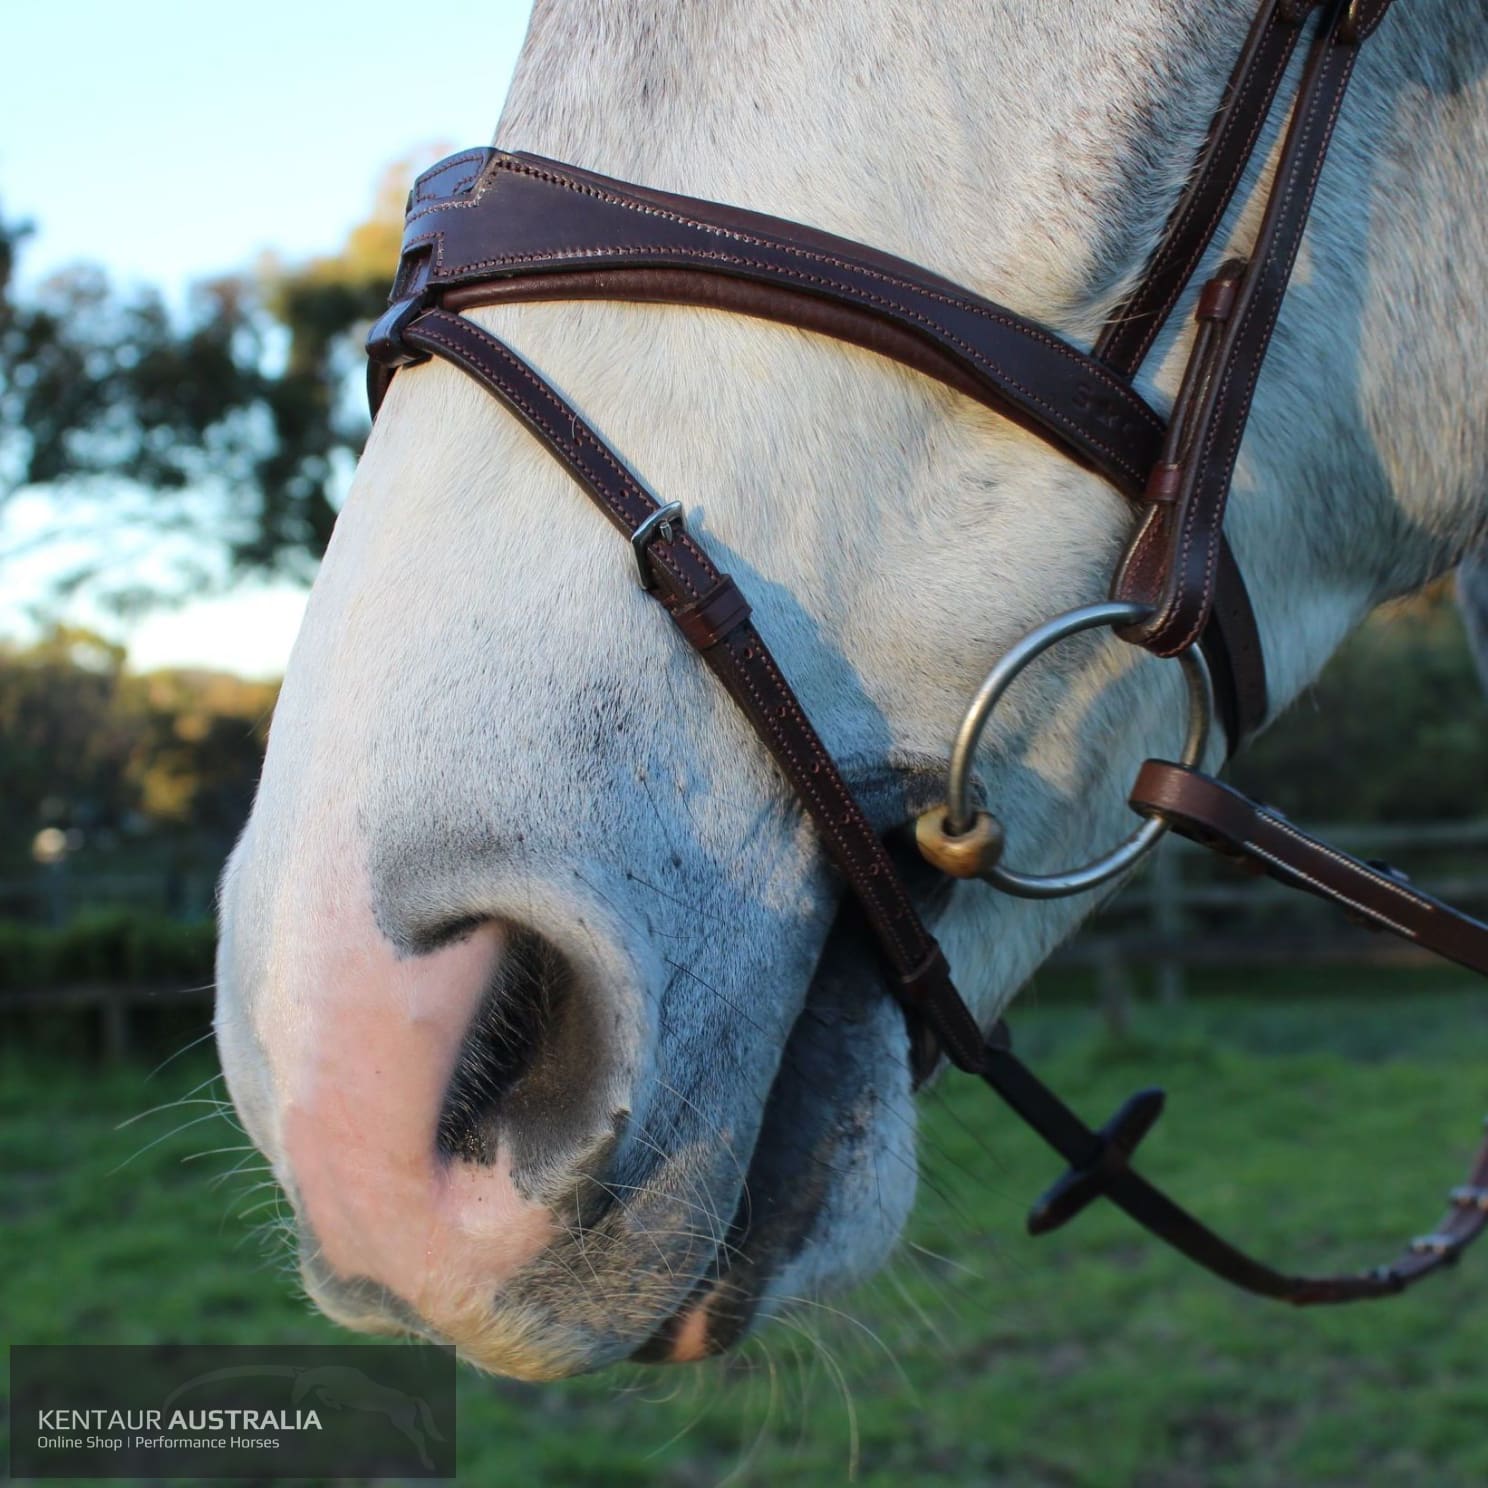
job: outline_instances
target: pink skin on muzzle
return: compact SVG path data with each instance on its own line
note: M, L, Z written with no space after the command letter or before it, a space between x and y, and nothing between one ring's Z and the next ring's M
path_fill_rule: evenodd
M321 1258L341 1279L366 1278L387 1288L448 1339L462 1344L488 1325L492 1295L555 1238L552 1211L521 1197L513 1183L506 1149L490 1167L454 1162L439 1155L437 1121L461 1044L504 953L505 933L496 925L483 926L465 940L425 956L401 959L366 914L366 923L321 936L312 992L268 1054L285 1091L282 1144L304 1218L320 1247Z

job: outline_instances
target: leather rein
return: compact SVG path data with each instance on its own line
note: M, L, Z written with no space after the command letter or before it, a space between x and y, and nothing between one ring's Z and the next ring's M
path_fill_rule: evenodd
M1029 1232L1047 1233L1103 1195L1183 1255L1243 1289L1300 1305L1385 1297L1452 1261L1488 1224L1488 1138L1440 1223L1390 1263L1362 1273L1308 1278L1276 1271L1229 1244L1138 1172L1130 1158L1163 1109L1161 1090L1138 1092L1099 1130L1087 1125L1014 1054L1003 1022L985 1036L953 984L947 962L886 850L752 621L749 601L712 560L677 502L660 504L572 405L525 360L459 312L477 306L519 301L597 299L709 307L780 321L862 346L932 377L1015 421L1109 481L1138 507L1138 527L1114 576L1109 602L1057 617L1002 660L972 705L953 756L950 802L917 823L920 851L939 870L1043 897L1089 887L1120 874L1168 827L1483 974L1488 974L1488 927L1407 885L1398 873L1334 850L1199 770L1210 708L1217 708L1231 752L1267 718L1266 672L1254 615L1223 529L1226 500L1250 405L1354 63L1391 0L1262 0L1191 177L1137 286L1087 354L1035 323L904 260L797 223L615 180L533 155L481 148L450 156L419 176L409 197L401 258L388 308L369 333L369 397L374 417L395 370L439 357L464 371L525 425L632 546L639 580L737 703L793 788L861 908L908 1019L915 1082L926 1079L940 1055L985 1081L1069 1166L1029 1213ZM998 823L966 806L965 775L988 712L1017 669L1066 634L1105 623L1156 656L1182 659L1190 682L1190 736L1183 763L1146 760L1129 799L1146 822L1117 852L1068 875L1022 876L1002 865ZM1207 250L1285 82L1294 51L1311 34L1260 228L1247 258L1227 261L1199 292L1195 345L1172 413L1166 420L1137 393L1132 382Z

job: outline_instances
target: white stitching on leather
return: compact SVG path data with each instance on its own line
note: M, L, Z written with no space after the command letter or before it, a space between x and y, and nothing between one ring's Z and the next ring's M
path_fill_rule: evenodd
M1273 855L1252 841L1246 840L1242 845L1244 850L1275 866L1290 878L1299 879L1315 888L1322 896L1332 901L1346 904L1360 914L1391 929L1401 936L1414 941L1418 938L1416 932L1407 926L1325 884L1320 880Z

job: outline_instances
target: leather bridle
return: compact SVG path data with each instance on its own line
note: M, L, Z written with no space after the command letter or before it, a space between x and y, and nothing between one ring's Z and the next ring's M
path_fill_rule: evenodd
M641 581L741 708L818 828L824 848L856 897L909 1019L913 1073L922 1082L942 1052L960 1069L978 1075L1069 1164L1028 1217L1031 1233L1053 1230L1102 1194L1194 1261L1245 1289L1301 1305L1392 1295L1456 1257L1488 1225L1488 1139L1440 1224L1389 1264L1360 1274L1312 1278L1281 1273L1232 1247L1135 1170L1130 1157L1162 1111L1162 1091L1137 1093L1100 1130L1091 1129L1013 1054L1004 1023L984 1038L905 884L755 626L740 588L716 567L677 503L660 504L571 405L526 361L459 312L476 306L533 300L602 299L711 307L777 320L875 350L986 404L1103 476L1139 507L1139 524L1113 579L1109 602L1050 621L1001 664L1001 685L1039 649L1073 630L1103 623L1156 656L1185 658L1194 702L1187 763L1144 762L1129 803L1152 823L1133 846L1072 874L1034 880L1003 867L998 824L965 804L964 769L998 689L996 670L962 725L960 798L920 819L916 833L927 860L957 877L982 876L1015 892L1066 893L1119 874L1167 826L1474 970L1488 975L1488 927L1412 888L1387 866L1360 863L1199 771L1211 682L1231 752L1267 718L1265 662L1245 585L1223 534L1224 509L1252 397L1356 57L1389 10L1389 0L1263 0L1189 181L1137 286L1087 354L1040 326L910 263L806 226L619 181L539 157L484 148L453 155L420 175L409 197L401 259L388 308L369 334L369 397L375 415L395 369L440 357L470 375L529 429L632 545ZM1135 391L1132 380L1195 273L1252 155L1302 36L1312 36L1252 252L1224 264L1198 293L1196 337L1179 396L1166 420Z

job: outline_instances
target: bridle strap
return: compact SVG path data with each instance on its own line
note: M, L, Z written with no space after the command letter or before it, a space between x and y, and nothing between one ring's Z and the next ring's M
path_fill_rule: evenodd
M537 437L612 524L627 536L644 529L654 535L639 549L650 592L740 707L811 815L829 856L848 882L897 978L891 988L910 1016L916 1081L933 1067L937 1044L959 1068L978 1075L1070 1165L1028 1218L1032 1233L1045 1233L1068 1221L1100 1195L1108 1198L1157 1237L1225 1280L1250 1291L1300 1305L1344 1302L1394 1294L1454 1258L1488 1223L1488 1141L1443 1223L1391 1265L1360 1275L1313 1278L1286 1275L1255 1260L1219 1236L1132 1167L1130 1158L1162 1110L1162 1093L1148 1090L1133 1098L1099 1131L1090 1128L1012 1052L1005 1024L986 1042L951 980L943 953L917 913L897 870L752 621L749 605L733 580L713 564L695 533L659 522L665 511L573 406L508 346L465 318L442 310L428 310L409 321L400 333L409 350L449 361L493 395Z
M1299 6L1286 0L1266 0L1259 9L1226 87L1193 175L1168 220L1161 239L1135 289L1108 322L1094 348L1094 355L1127 379L1135 377L1151 347L1189 283L1220 224L1254 152L1301 32L1309 5Z
M375 411L403 351L398 336L407 320L435 304L457 311L494 303L595 298L699 306L766 318L842 339L908 365L1005 415L1112 482L1128 499L1139 500L1168 435L1164 421L1121 376L1039 325L902 259L821 231L739 208L660 192L535 156L485 149L459 153L422 174L411 195L400 266L390 308L372 331L368 397ZM1232 750L1266 717L1265 673L1259 635L1239 570L1221 539L1213 623L1203 637Z
M1162 454L1152 470L1147 491L1150 507L1115 575L1110 597L1149 605L1152 616L1120 633L1158 656L1174 656L1199 640L1214 613L1227 498L1258 379L1289 281L1338 114L1360 49L1359 0L1330 0L1310 54L1251 258L1228 262L1206 286L1198 301L1199 332Z
M1192 278L1219 227L1255 151L1309 14L1318 7L1319 0L1263 0L1227 83L1190 181L1169 217L1158 244L1134 288L1107 323L1092 354L1129 380L1134 378ZM1377 27L1393 0L1373 0L1351 6L1344 16L1344 38L1356 46Z
M852 888L897 979L892 989L922 1030L928 1028L960 1069L979 1069L983 1035L952 984L944 955L916 912L898 871L750 618L750 609L731 578L717 569L700 542L679 520L655 528L655 536L638 550L651 594L663 607L748 718L814 822L829 857ZM406 345L454 364L495 397L537 437L609 521L627 537L661 514L661 507L578 411L509 347L464 317L433 309L415 318L402 332ZM934 1043L917 1037L917 1076L923 1079L936 1060Z
M476 380L535 435L635 549L644 586L731 694L793 787L872 927L911 1023L914 1080L924 1080L942 1049L959 1068L977 1074L1070 1165L1029 1216L1034 1234L1055 1229L1103 1195L1187 1257L1242 1288L1300 1305L1389 1296L1450 1261L1488 1225L1488 1141L1441 1225L1392 1264L1358 1276L1290 1277L1248 1257L1188 1213L1132 1167L1130 1158L1163 1109L1160 1091L1138 1093L1099 1131L1090 1128L1013 1054L1004 1024L984 1041L898 871L757 630L739 587L715 566L674 506L662 507L569 402L519 355L454 310L507 299L598 296L712 305L807 326L893 356L999 409L1111 478L1129 496L1149 453L1157 465L1147 493L1153 502L1121 582L1163 593L1165 609L1144 644L1165 654L1175 617L1198 616L1176 651L1205 635L1250 633L1252 648L1222 644L1241 726L1264 715L1264 690L1239 674L1261 669L1253 617L1219 529L1233 458L1215 464L1209 449L1222 430L1237 443L1359 39L1377 24L1390 0L1337 0L1314 47L1252 265L1224 269L1199 297L1200 333L1170 429L1105 365L1019 317L886 254L771 218L622 184L550 162L481 149L441 163L416 183L393 302L369 337L369 394L375 412L395 368L439 356ZM1488 928L1317 842L1199 773L1148 761L1132 804L1255 861L1286 882L1307 888L1482 971L1488 968ZM1210 142L1219 165L1202 167L1188 224L1170 227L1154 265L1201 255L1253 141L1237 147L1222 117ZM1272 5L1253 37L1241 88L1269 106L1286 63ZM1136 298L1142 327L1103 346L1123 366L1176 300L1171 267L1154 267ZM1204 545L1202 583L1170 552L1172 525Z
M585 294L684 303L761 315L795 325L814 317L817 328L912 364L1032 429L1065 453L1096 469L1132 498L1140 495L1165 433L1165 422L1121 377L1031 321L904 260L824 232L723 204L676 196L535 156L488 150L455 156L419 178L405 228L399 296L466 287L454 307L505 299L564 299Z
M1150 759L1142 765L1128 800L1138 814L1160 817L1181 835L1291 887L1322 898L1376 930L1387 931L1481 975L1488 976L1488 925L1416 888L1391 865L1359 859L1302 831L1280 814L1207 775L1171 762Z

